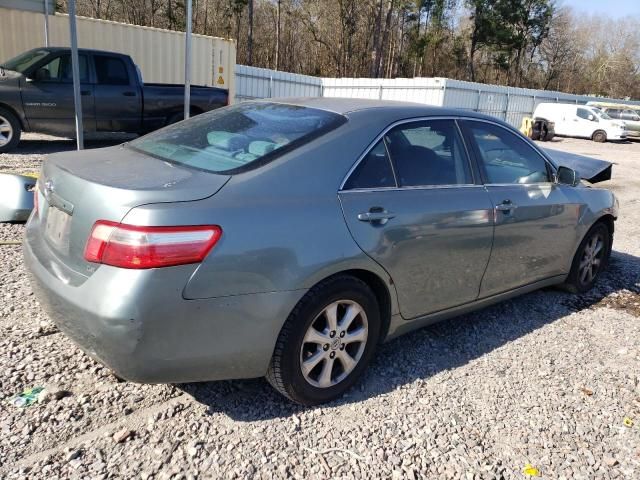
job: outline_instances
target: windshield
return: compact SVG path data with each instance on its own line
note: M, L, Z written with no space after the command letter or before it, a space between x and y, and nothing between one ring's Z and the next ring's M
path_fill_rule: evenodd
M593 107L592 109L598 117L599 117L605 120L611 120L612 118L604 112L598 108Z
M50 53L48 50L40 49L28 51L5 62L0 66L5 69L23 73L30 67Z
M335 128L347 120L342 116L328 111L300 106L265 102L247 102L233 106L211 111L152 133L130 142L128 146L161 159L215 173L235 173L259 166L294 148Z

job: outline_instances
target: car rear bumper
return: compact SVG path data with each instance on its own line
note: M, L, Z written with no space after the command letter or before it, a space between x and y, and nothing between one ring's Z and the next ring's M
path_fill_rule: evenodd
M148 270L126 270L102 265L81 285L68 285L41 261L41 245L32 245L38 240L28 237L23 246L25 262L31 274L33 289L40 303L55 324L90 356L104 364L124 379L144 383L172 383L258 377L266 373L278 334L289 313L304 294L304 290L250 294L198 300L186 300L181 297L184 283L176 284L193 266Z

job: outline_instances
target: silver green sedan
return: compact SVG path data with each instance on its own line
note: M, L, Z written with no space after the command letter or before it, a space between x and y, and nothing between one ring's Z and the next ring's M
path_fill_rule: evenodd
M241 103L192 118L120 146L52 155L44 163L36 193L36 207L27 225L24 254L38 299L56 324L86 352L128 380L153 383L202 381L265 376L278 391L296 402L313 405L339 397L359 379L379 343L416 328L546 286L558 284L578 293L590 289L605 266L610 254L618 203L610 191L585 185L574 170L556 165L547 155L505 123L479 114L403 103L324 98Z

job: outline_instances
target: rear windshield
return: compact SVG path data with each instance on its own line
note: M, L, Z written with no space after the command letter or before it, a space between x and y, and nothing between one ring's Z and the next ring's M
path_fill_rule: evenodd
M347 120L342 116L328 111L293 105L259 102L247 102L198 115L191 119L167 127L132 141L130 147L164 160L216 173L237 173L257 167L337 127Z

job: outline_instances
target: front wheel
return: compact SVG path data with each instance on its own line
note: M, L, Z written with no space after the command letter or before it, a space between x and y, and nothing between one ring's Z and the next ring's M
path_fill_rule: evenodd
M372 356L379 338L381 321L378 302L370 288L359 279L349 276L338 276L329 279L312 288L299 303L288 318L279 336L267 375L267 379L275 389L293 401L306 405L320 404L340 397L355 383L364 371Z
M570 273L564 285L566 289L574 293L582 293L591 289L599 276L606 266L610 255L612 238L608 227L603 223L599 222L592 227L585 236L575 254Z
M597 131L592 135L592 140L598 143L602 143L606 142L607 138L606 132L602 131Z
M9 151L16 147L20 140L21 134L21 129L19 120L12 112L0 107L0 153L8 152Z

